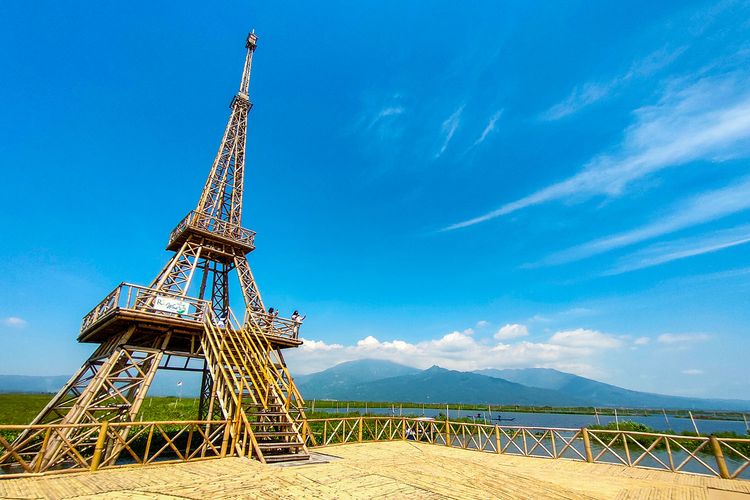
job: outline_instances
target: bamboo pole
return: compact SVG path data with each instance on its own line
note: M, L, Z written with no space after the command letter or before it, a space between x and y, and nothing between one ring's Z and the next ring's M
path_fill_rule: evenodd
M717 438L712 434L709 438L713 452L719 471L720 477L724 479L729 479L732 477L729 473L720 443Z
M95 448L90 467L90 471L96 471L99 467L101 460L101 456L106 442L107 432L109 421L105 420L101 425L96 443Z
M694 419L693 415L691 411L688 411L690 418L694 428L697 435L700 436L700 432L699 431L696 423Z
M614 410L614 414L615 418L616 428L618 431L620 430L619 425L619 421L616 407Z
M586 461L593 464L593 457L588 429L584 427L581 431L582 431L582 436L583 438Z

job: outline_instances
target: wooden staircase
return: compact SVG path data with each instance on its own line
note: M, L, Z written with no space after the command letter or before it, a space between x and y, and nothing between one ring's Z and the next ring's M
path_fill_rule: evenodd
M304 443L303 433L307 426L304 413L304 403L287 370L281 353L273 348L260 329L251 320L243 325L239 325L233 315L228 325L222 326L212 314L205 322L205 334L203 338L203 349L213 381L216 397L225 419L233 421L230 431L231 447L240 456L252 456L264 463L309 459L309 453Z

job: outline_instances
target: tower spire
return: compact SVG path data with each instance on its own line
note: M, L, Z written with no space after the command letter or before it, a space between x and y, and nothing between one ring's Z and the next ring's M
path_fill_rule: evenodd
M225 236L239 229L241 224L242 210L247 121L248 113L252 106L249 97L249 88L253 56L257 43L257 37L253 30L246 39L246 56L239 91L233 98L230 105L231 113L215 159L196 208L197 215L207 217L207 229Z

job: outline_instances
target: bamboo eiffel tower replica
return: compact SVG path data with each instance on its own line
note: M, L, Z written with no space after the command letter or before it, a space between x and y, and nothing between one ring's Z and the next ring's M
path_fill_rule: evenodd
M298 324L267 313L246 257L254 248L254 232L242 227L243 188L248 113L252 106L248 94L256 36L251 32L246 41L247 51L239 91L231 101L231 113L217 154L196 207L171 231L167 249L176 252L148 287L122 283L84 317L78 341L100 345L32 423L37 424L86 424L134 421L158 369L202 371L199 420L228 420L230 453L242 456L251 456L263 462L307 459L309 455L302 436L306 423L302 399L286 367L281 349L299 346ZM43 442L29 439L28 433L19 435L14 444L25 461L44 471L95 451L98 427L77 425L59 431ZM246 311L238 317L229 307L230 276L237 273ZM103 462L113 463L122 449L122 440L111 434L105 441ZM129 428L119 428L124 440Z

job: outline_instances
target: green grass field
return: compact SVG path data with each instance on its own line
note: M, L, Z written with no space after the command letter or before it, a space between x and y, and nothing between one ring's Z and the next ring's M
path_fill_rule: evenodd
M148 397L143 404L137 420L143 421L188 420L197 419L198 409L198 398L179 398L173 397ZM347 408L352 411L352 415L357 416L357 411L366 408L385 408L394 407L398 413L402 409L405 416L417 416L422 408L445 410L445 404L419 404L399 402L380 402L308 400L306 404L314 409L341 408L341 414L334 414L316 411L307 411L308 418L322 418L342 416ZM51 399L52 394L0 394L0 424L28 424ZM492 412L508 412L549 413L594 414L594 408L565 408L510 406L493 406ZM696 419L711 419L716 418L742 420L742 415L735 412L709 413L693 412ZM655 414L661 414L661 410L640 410L617 409L620 417ZM450 411L460 410L465 411L487 411L487 405L466 405L450 404ZM613 415L613 409L599 409L599 415ZM671 411L669 415L678 415L687 417L687 411Z
M190 398L161 397L150 397L145 399L137 420L148 421L193 420L198 419L198 398ZM52 394L0 394L0 424L29 424L52 398ZM308 418L324 418L334 416L324 412L307 412ZM360 416L355 411L349 416ZM335 417L347 416L343 412Z
M174 397L156 397L145 399L137 420L149 421L154 420L162 421L169 420L192 420L197 419L198 409L198 399L184 398L179 400ZM0 424L28 424L44 407L51 400L52 394L0 394Z

